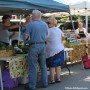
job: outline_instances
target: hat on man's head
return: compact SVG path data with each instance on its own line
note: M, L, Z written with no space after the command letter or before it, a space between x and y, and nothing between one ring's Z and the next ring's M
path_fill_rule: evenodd
M11 18L11 15L3 15L2 20L9 18Z

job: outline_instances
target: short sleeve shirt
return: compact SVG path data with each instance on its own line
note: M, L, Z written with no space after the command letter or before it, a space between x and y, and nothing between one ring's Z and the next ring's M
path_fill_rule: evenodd
M54 28L49 28L48 30L47 43L46 49L47 53L47 57L49 57L53 56L63 50L64 50L64 46L62 42L62 36L64 36L64 33L61 31L62 30L57 27L52 27Z
M46 41L46 37L48 32L48 27L46 23L44 21L40 20L36 20L36 21L31 22L26 25L26 29L25 34L30 36L30 40L31 44L33 42L45 42Z

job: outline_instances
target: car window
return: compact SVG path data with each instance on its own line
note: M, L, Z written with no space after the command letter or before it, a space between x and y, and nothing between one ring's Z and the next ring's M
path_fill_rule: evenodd
M72 22L66 22L61 25L60 26L61 29L66 30L71 29L72 30L73 29ZM78 22L73 22L75 30L76 29L78 28Z

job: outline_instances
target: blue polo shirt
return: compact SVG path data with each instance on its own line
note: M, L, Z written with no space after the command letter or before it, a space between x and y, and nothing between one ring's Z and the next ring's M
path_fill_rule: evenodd
M48 32L48 26L44 21L40 20L36 20L32 22L31 22L26 25L26 29L25 34L29 35L30 37L30 43L35 42L45 42L46 41L46 37Z

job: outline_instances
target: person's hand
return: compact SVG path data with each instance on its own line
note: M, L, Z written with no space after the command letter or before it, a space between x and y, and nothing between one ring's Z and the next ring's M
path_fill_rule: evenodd
M19 27L19 25L17 24L15 25L13 25L8 28L8 29L12 29L12 30Z
M15 25L17 29L20 25L18 24L17 24Z
M80 35L78 35L77 38L80 39Z
M24 24L26 23L21 23L20 25L21 27L26 25Z

